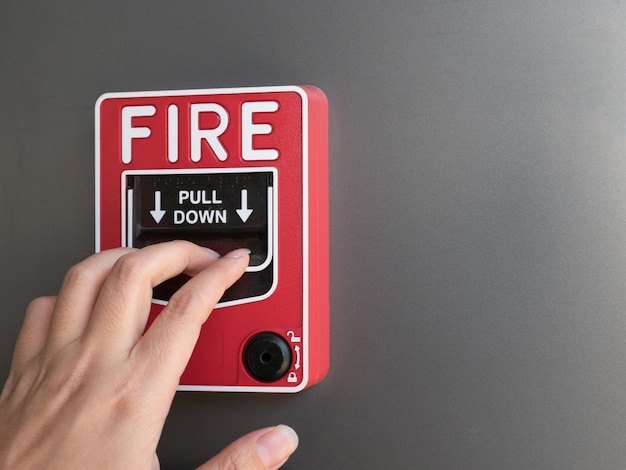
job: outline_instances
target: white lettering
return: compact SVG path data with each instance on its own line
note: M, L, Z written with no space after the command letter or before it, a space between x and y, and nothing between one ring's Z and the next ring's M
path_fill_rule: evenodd
M191 204L195 204L196 205L201 204L202 201L203 203L203 200L200 195L204 196L204 191L198 191L200 190L196 191L191 191L190 196L190 200Z
M220 211L215 211L216 217L216 223L227 223L227 212L226 210L222 210Z
M228 113L222 106L212 103L201 103L199 104L191 104L191 118L190 129L191 151L191 160L194 162L199 162L201 158L201 144L203 139L207 141L212 150L220 161L225 161L228 155L224 147L218 139L224 132L228 125ZM200 129L200 113L205 112L212 112L217 114L219 118L219 123L217 127L213 129Z
M220 210L206 209L204 210L187 210L189 211L177 210L174 211L174 224L179 225L185 223L192 225L199 223L204 224L223 223L227 223L227 210Z
M189 199L189 191L185 190L180 190L179 193L179 205L184 203L184 201Z
M125 164L129 164L132 160L132 139L141 138L146 138L150 136L151 132L150 128L141 126L137 127L132 127L132 119L135 117L145 117L154 116L156 112L156 107L151 105L146 105L144 106L126 106L122 108L121 125L122 157L122 162Z
M240 112L232 110L235 121L231 122L231 116L225 106L215 103L190 103L188 108L177 103L171 103L158 109L156 105L123 106L121 110L120 122L121 159L124 164L130 164L133 160L133 139L160 139L158 143L164 153L161 158L165 158L170 163L177 163L180 159L180 148L189 148L191 162L196 163L201 161L203 151L214 154L219 161L226 161L230 153L240 154L244 161L278 160L280 144L276 142L277 136L273 135L274 129L267 114L276 112L280 106L277 101L242 102ZM240 126L240 143L232 142L233 148L228 150L223 142L225 134L229 126L234 127ZM164 133L153 133L153 126L132 125L135 118L144 118L158 116L152 122L159 127L165 125ZM213 124L205 124L203 117L214 117ZM181 110L189 109L189 120L187 124L187 116L181 116ZM190 129L181 135L181 127ZM265 142L265 148L257 148L264 145L257 142ZM142 146L138 146L141 151L146 149Z
M168 108L168 122L167 126L168 130L168 161L173 163L178 161L178 108L175 104L171 104Z
M174 224L178 225L183 223L185 219L185 212L180 210L175 210L174 213Z
M198 219L198 212L194 210L189 210L191 211L187 211L186 216L187 217L185 217L188 224L193 224L197 223Z
M249 161L260 160L276 160L280 153L275 149L257 149L253 148L253 135L266 135L272 133L272 126L269 124L254 124L252 117L254 113L263 113L274 112L278 110L278 103L274 101L268 101L264 102L246 102L242 104L241 117L241 128L242 158Z
M190 203L195 205L204 204L220 204L224 201L218 199L217 190L212 190L209 196L208 190L179 190L178 197L179 205L182 205L185 201L189 201Z
M218 199L217 196L217 192L216 190L212 190L212 197L211 195L212 203L215 204L221 204L222 202L222 200Z

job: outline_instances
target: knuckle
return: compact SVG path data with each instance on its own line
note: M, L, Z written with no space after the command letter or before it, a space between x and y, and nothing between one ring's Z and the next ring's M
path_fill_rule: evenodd
M226 453L223 457L222 463L221 470L235 470L245 468L241 466L241 459L238 455L231 453Z
M34 312L46 311L54 307L56 301L56 297L52 296L41 296L43 297L38 297L30 301L29 305L27 306L26 313L27 314Z
M172 246L178 246L182 248L191 248L195 246L196 245L191 242L186 240L182 240L178 239L179 240L173 240L169 242Z
M183 315L187 313L204 307L206 303L204 296L199 290L190 286L186 286L177 291L171 298L168 304L167 308L172 314Z
M217 468L220 470L240 470L244 469L249 470L266 470L267 467L262 463L260 459L252 449L248 448L237 448L233 449L231 445L229 448L223 450L217 457Z
M89 284L93 279L93 274L91 270L83 263L78 263L70 268L67 272L64 278L63 284L66 286L74 286L81 287Z
M116 261L111 271L111 274L123 282L127 282L134 281L138 279L144 279L147 268L146 263L141 256L136 256L136 252L133 253L128 254L121 257Z

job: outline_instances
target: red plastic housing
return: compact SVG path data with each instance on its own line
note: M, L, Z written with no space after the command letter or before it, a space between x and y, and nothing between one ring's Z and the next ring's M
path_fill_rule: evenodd
M328 184L327 99L321 90L310 86L107 93L96 103L96 251L122 246L140 246L174 238L190 239L222 252L249 243L253 252L250 270L218 305L205 324L189 364L181 378L179 390L275 392L297 392L324 379L329 363L328 278ZM275 333L288 344L291 358L280 378L268 382L254 377L244 362L244 349L251 337L264 332ZM166 306L168 296L158 293L152 303L151 320Z

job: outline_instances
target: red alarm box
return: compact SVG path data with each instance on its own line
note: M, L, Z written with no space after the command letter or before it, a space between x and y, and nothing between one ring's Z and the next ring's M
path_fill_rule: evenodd
M328 324L328 208L327 101L320 89L308 86L106 93L96 103L96 251L122 246L139 247L174 239L186 239L224 254L240 246L251 249L251 262L243 277L228 289L205 324L189 364L181 378L179 390L297 392L322 380L327 375L329 359ZM159 314L171 296L188 278L183 274L154 288L150 322Z

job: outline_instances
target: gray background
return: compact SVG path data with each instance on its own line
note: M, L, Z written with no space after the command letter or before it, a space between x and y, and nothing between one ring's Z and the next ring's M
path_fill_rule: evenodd
M93 104L102 92L255 85L316 84L326 92L330 103L332 371L322 384L295 396L186 393L177 395L159 449L164 468L189 468L203 461L234 438L257 427L286 421L300 432L301 446L286 469L404 468L613 469L626 466L626 4L618 1L291 1L1 1L0 6L0 294L4 304L0 318L0 374L4 378L25 305L34 296L56 292L66 268L94 251Z

